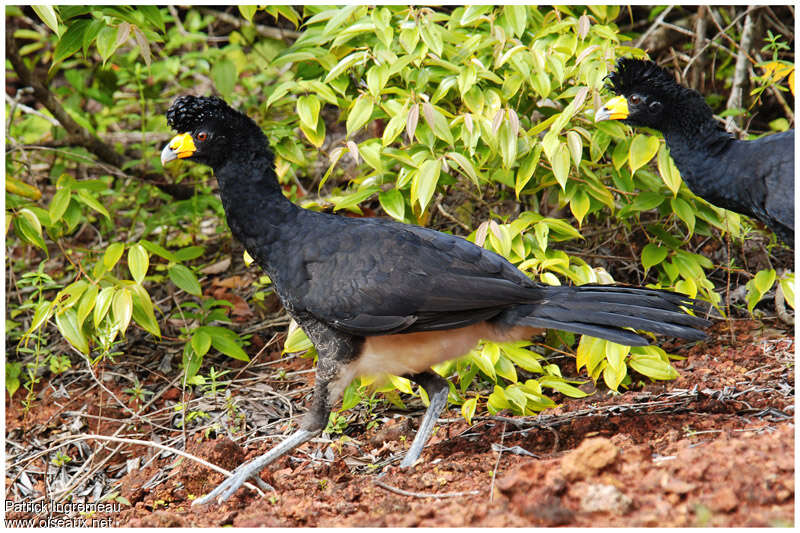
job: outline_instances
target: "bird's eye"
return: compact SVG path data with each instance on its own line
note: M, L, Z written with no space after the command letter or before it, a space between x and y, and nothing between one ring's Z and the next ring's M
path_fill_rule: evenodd
M641 98L637 95L635 94L630 97L630 102L635 105L639 104L641 100Z
M197 138L199 141L203 141L207 140L208 136L209 135L205 132L201 132L197 134Z

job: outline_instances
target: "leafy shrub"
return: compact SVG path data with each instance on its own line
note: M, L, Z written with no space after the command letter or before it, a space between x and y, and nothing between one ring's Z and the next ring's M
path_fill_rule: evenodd
M614 122L593 123L593 115L605 95L602 81L617 57L645 53L622 44L628 40L615 23L620 6L481 6L444 8L357 5L335 8L306 5L300 13L287 6L243 7L220 45L210 45L206 31L215 16L201 9L100 6L34 7L53 35L22 28L13 31L17 39L30 41L18 50L30 64L42 63L65 81L52 91L80 127L101 137L115 131L120 123L142 135L122 170L142 173L161 171L157 153L168 133L161 111L169 100L190 88L213 89L265 126L275 152L277 176L293 199L308 208L361 213L379 211L406 223L461 227L471 241L500 253L533 278L547 284L614 282L607 270L593 267L576 253L598 225L629 236L650 287L669 288L719 304L709 273L721 267L696 250L697 241L742 240L753 231L747 221L696 198L683 184L662 140ZM86 180L75 176L92 157L85 148L66 146L53 159L46 193L18 178L26 172L25 156L7 156L7 215L17 238L48 254L54 242L67 262L64 288L52 288L12 311L27 324L18 335L23 347L53 318L57 329L71 345L94 361L111 354L132 322L158 339L165 316L188 313L192 326L181 328L184 370L191 384L210 348L244 361L243 337L218 324L227 322L225 303L203 297L197 275L203 261L211 260L200 227L201 218L223 216L207 170L195 165L175 180L195 187L192 198L176 200L150 185L142 186L123 173L108 172ZM484 401L489 412L505 409L527 414L555 405L544 389L575 397L585 395L530 343L486 343L463 358L437 366L439 374L457 377L450 394L470 420L483 398L470 391L477 379L494 388ZM630 383L630 369L652 379L672 379L677 375L666 353L658 347L630 348L591 338L563 333L549 332L546 345L576 358L577 367L614 390ZM11 113L10 135L22 144L65 135L48 114L27 113L17 116ZM167 313L153 303L147 288L167 281L192 297ZM282 26L302 29L291 44L249 22L262 10ZM73 250L70 241L88 224L109 243L101 250ZM750 284L750 309L776 282L775 272L757 275ZM402 404L397 392L413 393L409 380L393 377L379 388L391 402ZM357 404L371 379L363 379L346 390L344 408ZM286 351L310 348L299 329L286 339ZM779 281L793 304L793 276ZM87 113L83 108L90 99L102 104L101 112ZM11 7L6 15L25 20L23 10ZM22 260L13 267L22 271L34 268ZM148 137L152 131L165 134L161 141ZM787 72L764 83L780 83Z

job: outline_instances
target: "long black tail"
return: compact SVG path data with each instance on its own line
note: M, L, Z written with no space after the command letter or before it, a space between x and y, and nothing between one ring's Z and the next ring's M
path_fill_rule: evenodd
M545 287L545 299L533 304L523 304L507 311L500 320L520 325L558 329L592 336L631 346L642 346L650 343L647 339L625 328L629 328L694 340L703 340L707 335L701 330L711 324L708 320L699 317L706 316L710 309L708 304L671 291L620 286L598 285L584 285L575 287ZM688 310L700 316L687 314Z

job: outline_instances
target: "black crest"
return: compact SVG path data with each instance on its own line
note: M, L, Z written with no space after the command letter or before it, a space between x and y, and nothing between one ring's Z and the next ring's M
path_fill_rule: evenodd
M234 110L224 101L217 97L200 97L189 95L184 95L175 99L166 113L167 122L171 128L179 132L186 132L191 131L202 124L225 117L233 118L241 114Z
M651 61L631 58L619 58L614 71L605 78L609 81L607 85L610 90L619 95L626 95L644 88L650 89L646 92L663 92L670 89L675 89L678 85L673 76L667 71Z

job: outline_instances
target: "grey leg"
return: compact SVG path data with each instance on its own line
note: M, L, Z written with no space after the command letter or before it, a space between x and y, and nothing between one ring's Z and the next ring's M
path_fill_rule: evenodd
M321 431L310 431L306 429L299 429L275 447L268 452L247 463L242 464L233 471L232 475L208 494L194 501L191 505L204 505L216 499L218 504L226 500L252 476L256 475L267 465L298 446L306 442L316 435Z
M346 365L354 359L360 346L353 338L342 335L320 323L308 321L302 324L304 329L318 350L319 356L316 372L316 383L311 408L306 414L300 428L267 453L236 468L232 475L207 495L194 501L192 505L203 505L216 499L218 503L226 500L251 477L257 474L267 465L320 433L326 426L331 409L332 402L337 401L342 392L343 385L337 383L337 379Z
M447 403L447 398L450 386L446 380L434 372L430 371L408 377L423 387L428 395L430 402L421 422L412 444L400 465L401 468L411 467L418 460L424 447L427 442L440 415Z

